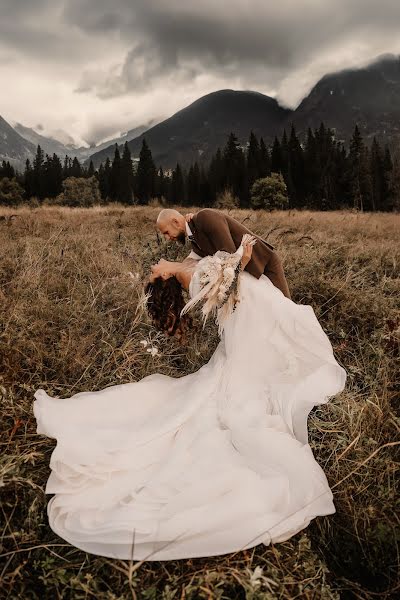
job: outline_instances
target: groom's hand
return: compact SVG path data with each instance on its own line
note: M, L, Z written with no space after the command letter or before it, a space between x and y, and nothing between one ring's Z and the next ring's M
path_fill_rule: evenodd
M194 215L194 213L189 213L185 215L185 218L188 223L190 222Z

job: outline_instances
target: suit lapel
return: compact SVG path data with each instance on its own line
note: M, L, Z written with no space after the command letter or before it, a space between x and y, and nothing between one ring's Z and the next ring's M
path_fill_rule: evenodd
M193 236L195 236L196 232L196 213L192 218L189 223L189 226L192 232Z
M200 246L201 242L201 232L199 232L196 223L196 216L198 215L194 215L190 221L189 226L192 232L193 240L191 240L192 245L195 247L195 250L199 250L200 254L206 255L206 253L204 249Z

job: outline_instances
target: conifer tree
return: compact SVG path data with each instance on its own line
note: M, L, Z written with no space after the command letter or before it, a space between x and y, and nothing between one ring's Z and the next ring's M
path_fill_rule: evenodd
M200 201L200 172L199 167L196 161L195 164L190 166L187 179L187 204L190 206L195 206L199 205Z
M307 137L304 150L305 164L304 182L305 188L305 204L310 208L316 208L318 199L318 194L320 174L320 169L319 158L317 150L317 144L316 139L310 127L308 128Z
M343 143L335 141L334 131L322 124L313 131L309 128L303 145L292 125L289 138L285 129L282 134L281 142L275 137L270 153L261 137L259 142L256 135L251 130L246 153L242 148L235 134L231 133L222 152L219 147L208 164L195 162L189 166L187 171L178 163L170 176L166 176L162 168L156 170L148 144L143 140L136 177L128 144L124 144L122 158L117 143L113 162L108 157L96 172L91 159L88 168L81 166L78 159L65 156L62 164L56 154L44 156L43 150L38 145L33 164L26 159L24 173L20 173L4 160L0 163L0 179L14 180L24 187L26 199L36 195L40 198L60 196L61 185L67 178L90 179L99 187L102 199L133 203L132 188L139 203L146 203L155 195L175 204L213 206L225 190L231 192L234 197L239 197L241 206L247 206L250 199L251 182L270 176L270 172L282 174L288 189L291 205L297 208L334 209L351 206L364 210L398 210L400 202L400 156L394 154L394 160L388 147L383 150L375 138L369 146L365 144L356 125L347 151ZM77 189L85 183L79 183Z
M212 195L210 183L204 166L202 164L199 168L199 182L200 180L199 189L199 198L198 202L199 206L208 206L213 204L212 199Z
M83 173L82 172L82 168L79 161L76 156L75 158L74 156L72 163L72 167L71 167L69 175L75 177L82 177Z
M30 161L29 159L26 159L25 166L24 176L23 181L25 192L26 197L29 199L32 197L33 193L33 172Z
M232 191L233 195L239 198L242 206L248 205L248 199L246 185L246 170L245 157L242 149L239 145L238 139L233 132L229 136L223 152L224 178L224 187Z
M371 183L368 166L368 153L357 124L350 142L348 159L349 169L350 192L352 197L354 207L362 211L368 208L371 192Z
M278 173L282 173L283 169L283 159L280 142L276 136L275 136L272 148L271 155L271 173L273 172Z
M335 151L335 171L336 191L335 202L333 208L340 209L348 206L346 199L348 198L349 181L347 175L347 155L345 147L343 143L337 143Z
M88 178L89 178L95 175L95 171L94 167L93 162L91 159L90 162L87 174Z
M183 172L179 163L177 163L176 168L173 170L172 175L170 190L170 194L169 201L173 204L184 205L186 200L185 195L185 188L184 177Z
M119 185L120 201L129 204L133 204L133 193L134 181L133 168L130 149L127 142L125 142L121 162L120 184Z
M110 190L111 168L111 163L109 158L107 156L104 167L101 162L99 169L98 176L99 187L101 198L106 201L110 201Z
M218 146L216 153L212 158L210 164L207 175L207 179L209 183L210 191L210 198L211 204L215 202L217 196L223 189L225 181L224 172L224 163L221 150Z
M117 142L115 145L114 156L111 167L109 183L109 195L110 199L117 202L118 201L122 202L121 184L122 166L120 154Z
M160 167L157 172L156 176L155 191L155 196L160 199L164 197L165 201L168 197L168 179L165 175L162 167Z
M0 179L4 177L6 177L9 179L13 179L16 175L15 169L14 168L10 163L10 162L3 159L2 163L0 167Z
M371 210L381 210L382 208L384 197L384 190L385 182L383 164L383 156L381 148L375 137L374 138L371 146L370 159L371 185Z
M42 183L44 192L46 197L54 198L59 195L62 191L63 171L61 162L57 155L53 152L53 156L46 155L46 159L43 166Z
M263 136L260 139L259 151L260 159L260 163L258 177L262 178L268 176L270 176L271 172L271 163L269 154L268 149L264 141Z
M290 137L288 143L288 164L287 185L290 202L290 206L299 208L304 205L305 190L304 185L304 180L305 172L304 165L303 150L297 137L294 126L292 123Z
M400 168L394 168L396 167L400 167L400 162L395 163L392 159L389 148L386 144L385 148L382 167L383 175L382 211L394 210L396 204L398 211L400 202Z
M135 190L135 195L137 197L139 204L147 204L154 195L155 191L156 172L156 168L153 160L151 151L147 144L145 139L143 139L142 146L139 157L139 162L136 175Z
M254 181L260 177L261 169L261 162L260 147L257 138L252 130L250 134L249 141L246 158L247 160L247 176L249 188L253 185Z
M284 177L285 181L286 181L288 174L288 168L289 154L288 141L286 129L284 129L280 144L281 158L281 172Z
M63 172L62 174L64 179L68 177L70 172L70 157L69 159L68 155L65 155L63 166Z
M43 177L44 161L44 152L38 144L36 154L33 163L32 191L33 195L39 197L37 198L43 199L45 194Z

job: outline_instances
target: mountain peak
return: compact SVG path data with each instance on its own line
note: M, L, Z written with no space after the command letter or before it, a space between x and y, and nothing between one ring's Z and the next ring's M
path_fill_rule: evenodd
M2 160L8 161L15 166L20 166L28 157L31 158L35 151L35 146L18 134L12 126L0 115L0 156Z
M396 55L392 53L385 53L378 56L367 65L367 68L373 68L378 66L379 67L383 65L391 65L396 66L394 65L400 66L400 55Z
M380 142L389 143L400 138L400 57L392 54L386 54L380 56L364 67L349 68L328 74L321 78L297 108L294 114L294 122L299 131L306 131L308 127L317 127L322 121L328 126L335 129L337 138L346 141L351 137L356 123L362 134L367 140L376 137Z
M373 72L381 72L383 73L388 70L392 70L400 76L400 55L396 55L389 53L385 53L375 58L375 59L363 66L358 66L348 67L327 73L320 79L316 85L320 84L322 82L328 81L334 78L345 76L361 75Z
M258 136L262 136L266 143L272 142L275 135L279 133L286 118L293 111L281 107L276 100L259 92L243 90L221 89L204 95L162 122L148 129L129 143L129 147L133 156L138 157L144 137L150 147L156 164L167 168L174 167L178 161L184 166L196 161L207 162L218 147L224 146L230 133L234 132L243 145L247 142L251 129ZM109 146L104 150L91 156L96 167L108 157L112 157L114 149Z

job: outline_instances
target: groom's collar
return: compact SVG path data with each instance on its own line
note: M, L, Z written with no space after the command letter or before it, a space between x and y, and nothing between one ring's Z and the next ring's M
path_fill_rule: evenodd
M188 237L194 236L193 235L193 234L189 226L188 222L186 222L186 232Z

